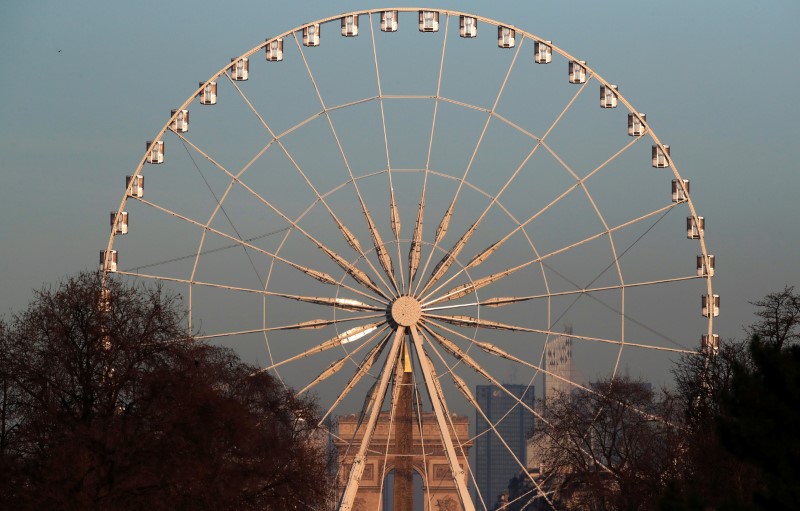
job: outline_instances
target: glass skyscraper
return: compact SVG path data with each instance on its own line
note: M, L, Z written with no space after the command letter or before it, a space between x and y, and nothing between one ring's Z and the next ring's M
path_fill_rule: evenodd
M500 493L508 488L509 481L521 470L520 465L514 460L514 456L525 466L526 462L527 437L531 434L534 423L534 415L510 395L496 385L478 385L475 390L478 404L514 453L513 457L498 438L482 415L476 411L476 422L477 434L489 429L489 431L475 439L475 473L478 489L487 507L492 509ZM535 397L534 386L509 384L503 387L533 410ZM476 494L475 502L480 502Z

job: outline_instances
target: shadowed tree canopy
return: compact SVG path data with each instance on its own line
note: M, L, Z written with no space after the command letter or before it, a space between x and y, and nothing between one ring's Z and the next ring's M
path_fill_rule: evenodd
M318 411L313 401L297 397L270 376L240 361L231 350L196 342L186 335L179 299L160 288L131 288L111 280L103 294L98 274L83 273L54 288L39 290L27 309L0 324L0 500L14 509L258 509L277 510L314 508L328 496L326 439L318 437L316 427Z

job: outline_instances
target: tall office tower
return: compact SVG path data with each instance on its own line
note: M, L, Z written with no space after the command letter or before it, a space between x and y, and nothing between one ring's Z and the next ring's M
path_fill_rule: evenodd
M547 342L545 346L544 367L547 372L543 377L543 394L545 405L560 394L570 394L576 387L568 382L584 384L585 379L575 366L572 357L572 327L568 325L564 328L564 333ZM541 469L542 455L543 446L528 442L526 467L535 470Z
M482 415L476 411L476 426L478 434L488 429L488 433L479 436L475 441L476 463L475 472L478 489L486 505L491 509L501 492L507 489L509 482L521 469L519 464L494 433ZM535 419L532 413L499 387L494 385L478 385L476 391L478 404L500 434L505 440L519 461L524 465L526 461L527 438L531 433ZM507 390L533 410L535 400L534 386L522 385L503 385ZM476 502L480 502L476 495Z
M582 379L574 365L572 357L572 326L567 326L563 334L548 342L545 346L545 367L548 372L544 376L544 398L546 403L552 398L562 393L567 394L573 391L575 387L567 382L578 382Z

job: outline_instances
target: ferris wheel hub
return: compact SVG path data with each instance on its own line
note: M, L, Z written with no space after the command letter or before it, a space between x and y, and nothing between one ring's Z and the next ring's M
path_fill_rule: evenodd
M411 296L404 295L399 297L392 303L389 311L392 320L399 325L406 327L414 325L419 321L422 313L422 305L419 300Z

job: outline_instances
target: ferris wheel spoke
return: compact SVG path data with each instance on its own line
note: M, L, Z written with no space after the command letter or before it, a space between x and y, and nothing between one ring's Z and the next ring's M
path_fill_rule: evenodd
M381 354L394 332L390 332L366 354L345 387L339 394L336 399L319 421L321 425L324 421L336 408L369 371Z
M386 274L389 278L396 293L400 294L400 289L395 278L391 258L365 203L337 132L331 116L327 109L323 98L299 41L295 32L294 39L312 84L329 125L330 129L355 190L373 242L379 262ZM369 259L361 248L360 244L354 247L361 254L380 279L380 273L374 267ZM380 95L379 100L382 106Z
M229 80L239 93L242 98L270 135L282 150L284 154L315 195L317 200L324 206L342 235L352 248L364 256L361 246L357 238L338 217L324 198L319 192L283 143L277 136L238 85L228 76ZM387 295L364 273L357 269L324 245L304 233L328 255L363 285L388 299ZM330 117L324 109L323 103L323 110L330 123ZM343 261L350 269L341 266ZM368 258L363 258L369 263ZM287 219L285 215L279 213Z
M514 235L536 219L555 205L580 186L585 181L610 164L632 147L636 143L643 137L637 137L624 146L613 155L605 161L569 187L549 203L524 221L520 223L513 229L497 242L491 245L472 258L457 274L451 277L443 284L435 289L429 296L451 281L464 271L475 267L483 263L507 241ZM549 152L551 150L546 143L542 143Z
M573 249L604 236L608 236L612 233L631 226L646 219L668 211L675 207L678 203L673 203L611 228L607 228L593 235L544 255L540 255L532 259L510 268L456 288L449 293L462 296L478 288L473 288L478 281L486 285L496 282L523 269ZM479 254L476 259L483 256L483 260L496 250L501 242L497 242ZM440 288L438 288L423 298L425 304L449 300L451 295L445 294L445 299L436 299L429 302L428 298ZM469 268L471 264L466 264L459 274ZM459 295L466 289L467 291Z
M408 284L409 291L411 289L418 269L421 257L421 245L424 221L425 204L432 151L439 103L441 99L440 96L446 49L447 37L449 26L449 14L445 26L445 35L443 39L436 91L434 102L430 133L422 188L413 235L411 240L408 258L409 269Z
M351 342L354 342L378 330L383 331L386 329L386 322L378 322L353 328L339 334L315 346L293 356L257 370L252 374L257 374L270 371L289 363L308 357ZM379 334L375 334L364 343L369 343Z
M455 450L455 445L449 429L453 426L451 416L446 407L446 402L432 363L423 346L421 335L416 326L410 327L414 348L418 356L419 363L422 370L425 385L437 420L439 432L449 465L452 477L457 489L462 508L466 511L474 511L475 508L466 486L466 475L458 460ZM456 442L461 447L460 442Z
M297 395L303 394L316 385L337 373L343 368L348 361L353 361L352 357L368 345L386 330L389 327L384 323L382 327L358 346L343 357L333 362L321 373L313 380L301 390L297 392ZM372 332L368 330L364 330L363 333ZM348 342L354 342L358 339L353 339Z
M534 377L541 373L549 377L554 378L577 389L599 396L601 394L590 387L584 385L560 375L547 370L540 365L529 362L513 355L493 344L488 342L479 341L472 337L467 336L454 330L447 328L442 325L438 325L439 328L476 346L486 353L535 370ZM649 419L656 420L666 423L667 422L649 413L634 407L630 407L637 413Z
M437 228L433 248L430 253L423 270L423 274L426 273L432 257L439 243L444 237L448 229L461 190L468 175L495 112L524 42L524 37L519 43L494 101L492 108L489 113L466 168L460 180L453 198ZM454 259L466 243L466 240L462 237L437 265L423 287L421 293L415 291L415 295L423 293L441 277L451 265ZM460 248L455 252L456 247Z
M478 218L439 262L434 268L431 276L421 292L423 294L440 279L444 276L491 209L494 204L498 202L501 196L512 183L528 162L545 142L546 138L558 124L584 90L589 81L588 79L562 110L541 138L533 137L536 142L531 150L497 193L492 196L490 201ZM492 252L500 247L498 243L489 248ZM462 180L465 179L472 161L471 160ZM460 190L460 186L456 193L456 199ZM490 115L494 115L494 106ZM575 176L578 181L582 183L581 179ZM490 252L485 255L484 259L489 256ZM488 120L484 131L488 125Z
M624 288L628 288L672 283L690 280L702 279L706 277L694 275L679 277L649 281L634 282L616 285L591 288L592 287L580 288L569 291L555 292L543 294L523 296L496 297L476 302L437 307L424 307L424 312L457 308L461 308L478 306L497 307L533 300L567 296L574 295L581 295L599 292L619 290ZM447 292L444 296L428 303L432 304L453 299Z
M466 316L444 316L425 314L425 320L446 331L451 332L455 332L441 324L442 321L456 326L465 327L480 327L492 329L499 329L511 331L524 332L556 336L563 335L563 332L559 332L549 329L540 329L530 328L496 322L488 322L488 326L484 326L479 323L486 321ZM680 353L692 354L693 355L697 354L696 350L692 350L659 346L655 344L635 343L611 339L579 335L572 333L569 337L584 341L610 344L620 346L641 348Z
M340 286L349 291L385 304L386 302L352 287L337 281L332 277L326 273L303 266L278 255L260 248L252 244L210 227L190 218L153 203L142 198L136 198L136 200L142 203L161 211L174 217L185 221L199 228L230 240L288 265L323 283ZM353 267L341 258L333 260L337 262L341 261L348 266ZM324 245L317 242L320 249L324 250ZM292 227L296 227L295 223Z
M378 93L385 152L390 195L389 199L390 217L391 228L395 236L397 251L399 278L400 286L405 294L405 281L402 260L400 243L401 221L394 190L388 136L380 71L374 32L374 25L372 21L372 14L369 14L369 21L370 31L376 78L376 82ZM400 293L399 287L397 292Z
M404 342L405 327L398 326L388 355L379 380L375 384L365 400L361 415L354 431L357 431L364 418L368 417L359 449L352 461L349 475L340 503L340 509L351 509L365 466L368 448L374 432L392 375L400 353L400 348Z
M231 179L237 183L266 206L277 214L299 232L307 238L338 265L360 283L382 297L389 299L389 296L372 281L367 274L357 268L305 230L297 223L242 181L239 175L234 175L227 169L205 153L199 148L193 146L196 150L210 161ZM313 188L318 200L326 207L340 231L351 246L360 250L360 245L357 239L350 231L338 218L321 195L306 178L307 183ZM295 165L298 171L304 175L299 166ZM292 158L284 148L287 157ZM283 147L282 143L278 141L279 146ZM369 263L368 257L363 257Z
M302 322L297 324L274 327L269 327L232 332L226 332L196 336L195 339L203 340L252 334L286 330L299 330L316 329L337 324L344 322L355 321L367 319L374 319L382 315L370 315L351 318L344 318L336 320L317 319ZM309 350L315 353L326 350L339 345L348 343L366 335L372 331L384 322L378 322L353 328L344 332L329 340ZM268 368L271 369L278 366L273 365ZM281 364L291 361L287 360L281 363Z

